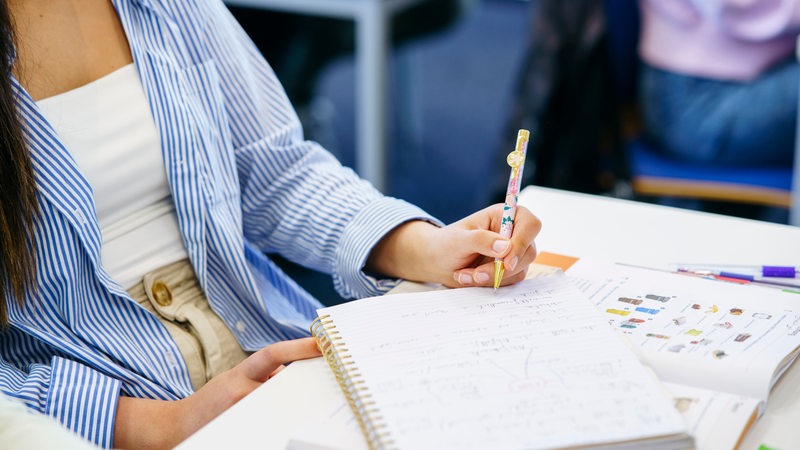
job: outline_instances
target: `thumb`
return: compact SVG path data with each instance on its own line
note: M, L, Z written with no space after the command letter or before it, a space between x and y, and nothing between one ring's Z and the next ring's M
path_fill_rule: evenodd
M263 348L250 356L237 367L241 370L243 375L249 379L260 382L266 381L270 376L274 372L282 365L297 360L315 357L321 355L315 341L311 338L303 338L292 340L278 342Z
M466 246L469 251L490 257L502 257L509 253L511 249L511 240L503 237L496 232L485 230L472 230L466 240Z

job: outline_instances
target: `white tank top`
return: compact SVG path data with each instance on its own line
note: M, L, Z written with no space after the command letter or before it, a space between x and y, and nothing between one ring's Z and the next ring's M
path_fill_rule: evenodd
M178 225L173 202L166 176L158 132L134 64L129 64L99 79L70 91L38 101L39 108L55 129L93 189L97 217L102 233L102 266L126 290L141 280L144 274L188 256Z

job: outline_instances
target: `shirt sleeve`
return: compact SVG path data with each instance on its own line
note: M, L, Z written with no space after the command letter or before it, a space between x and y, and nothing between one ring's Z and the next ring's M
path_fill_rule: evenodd
M419 208L401 200L384 196L350 169L342 166L334 156L315 142L304 140L299 120L276 76L250 39L222 5L218 20L204 22L219 29L205 30L200 34L217 66L234 149L241 196L243 231L245 238L266 253L276 252L301 265L332 275L338 292L347 297L376 295L390 289L396 281L368 276L362 269L370 251L387 232L406 221L420 219L440 223Z
M70 430L99 446L106 448L111 448L113 441L114 422L121 383L117 380L107 376L82 364L56 356L50 365L32 364L26 373L4 360L0 360L0 387L5 394L21 401L30 409L53 417Z

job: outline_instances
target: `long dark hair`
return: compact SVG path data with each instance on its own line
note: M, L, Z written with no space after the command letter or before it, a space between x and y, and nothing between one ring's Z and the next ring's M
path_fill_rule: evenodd
M18 303L23 304L26 292L35 285L36 274L35 253L33 242L33 225L39 210L37 201L33 168L24 139L22 128L15 101L15 94L11 81L11 77L14 58L14 43L12 22L6 1L0 0L0 89L0 327L5 328L8 322L8 303L13 297Z

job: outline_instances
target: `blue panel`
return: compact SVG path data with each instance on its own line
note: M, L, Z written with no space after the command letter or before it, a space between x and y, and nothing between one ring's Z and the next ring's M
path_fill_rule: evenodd
M636 176L653 177L697 181L721 182L728 183L777 189L789 191L791 189L792 173L792 166L731 166L686 162L680 161L666 157L657 153L640 140L636 140L629 143L628 148L632 174Z

